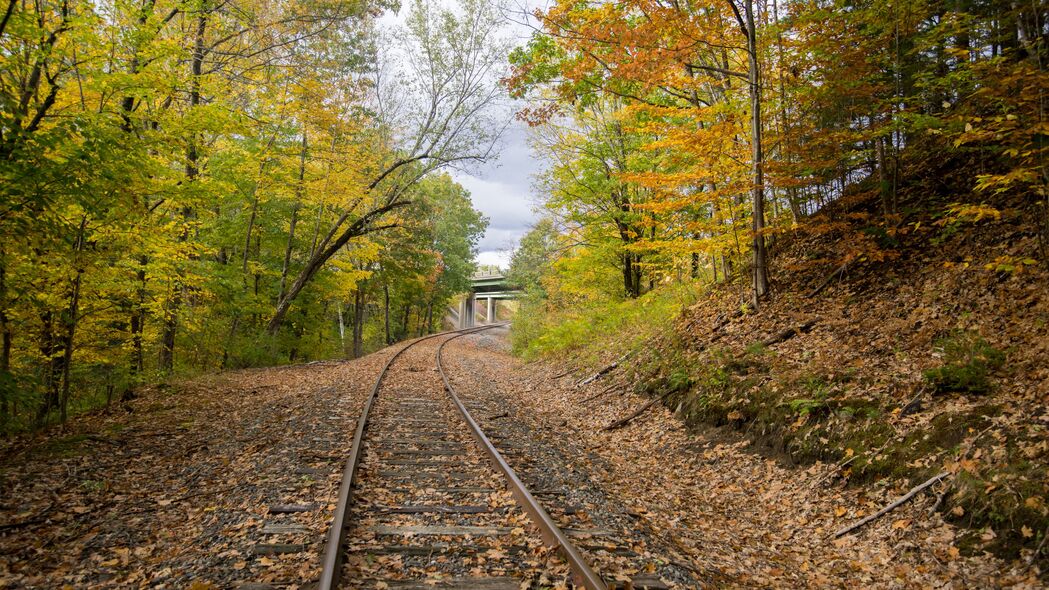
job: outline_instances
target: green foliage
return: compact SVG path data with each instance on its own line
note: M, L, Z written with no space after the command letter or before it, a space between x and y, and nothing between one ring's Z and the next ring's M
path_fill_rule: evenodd
M557 233L552 220L548 218L542 218L521 239L511 258L507 279L510 284L531 294L535 293L541 298L546 298L547 294L542 284L542 280L545 275L552 271L552 264L556 258L557 244Z
M831 406L829 402L830 393L828 385L822 378L815 376L808 376L800 382L801 388L805 393L807 397L790 400L787 404L791 411L799 416L820 418L829 414Z
M696 295L688 285L674 285L647 293L637 299L614 300L610 299L578 300L577 305L569 309L554 309L549 302L525 301L515 317L513 335L515 352L527 358L572 351L578 354L593 354L598 352L594 345L600 341L609 349L625 352L638 346L652 335L669 329L671 322L683 308L694 301ZM528 313L540 310L544 313Z
M384 0L342 3L240 3L234 11L212 2L184 4L164 0L143 3L11 3L0 27L0 387L0 433L41 425L118 400L126 391L171 375L359 354L391 340L436 328L448 299L468 286L476 244L487 222L471 207L468 194L439 169L451 162L482 158L501 126L488 115L506 48L497 35L500 19L491 3L465 0L458 11L418 2L402 48L420 57L393 77L410 92L378 89L375 16L395 4ZM387 122L374 102L377 94L401 119ZM454 77L458 82L433 89L427 75ZM457 105L426 116L430 104ZM428 91L444 94L411 102ZM381 302L389 292L391 314Z
M752 357L760 357L768 353L768 347L761 342L755 342L747 346L746 350L746 354Z
M956 392L978 394L987 393L991 387L990 375L1004 365L1006 358L1004 352L994 347L978 334L962 330L956 330L950 334L937 340L934 344L936 351L943 357L943 365L926 370L923 374L925 379L937 393Z

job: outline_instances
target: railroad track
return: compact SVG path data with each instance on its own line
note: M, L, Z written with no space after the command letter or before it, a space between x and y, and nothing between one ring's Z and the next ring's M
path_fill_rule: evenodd
M589 538L588 531L563 531L522 482L452 388L440 357L446 344L459 337L506 325L499 324L424 337L409 343L391 357L378 376L358 420L322 562L322 574L318 589L351 588L385 588L405 590L444 588L500 590L549 587L568 582L577 589L603 590L609 587L590 567L570 538L570 533ZM435 349L419 345L439 343Z

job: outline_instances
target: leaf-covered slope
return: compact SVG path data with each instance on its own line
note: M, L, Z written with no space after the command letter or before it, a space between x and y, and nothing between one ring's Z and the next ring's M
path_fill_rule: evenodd
M632 371L636 385L653 393L674 389L667 404L688 422L734 426L790 462L838 462L833 479L869 483L885 477L922 481L942 469L951 473L940 507L956 522L973 526L972 545L1028 555L1040 544L1049 526L1046 473L1049 466L1046 401L1049 384L1049 306L1045 288L1049 273L1029 256L1038 249L1036 233L1027 222L1032 213L1009 201L966 208L918 201L893 229L871 224L863 211L875 204L861 196L841 201L822 213L826 231L780 236L774 255L775 295L757 312L741 311L737 288L716 288L683 314L671 335L638 357ZM870 250L843 255L842 244L856 236L867 236Z

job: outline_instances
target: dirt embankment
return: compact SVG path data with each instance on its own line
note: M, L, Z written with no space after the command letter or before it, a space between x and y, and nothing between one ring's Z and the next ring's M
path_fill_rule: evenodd
M949 475L918 497L916 505L936 505L937 516L916 519L907 526L939 519L961 526L952 546L963 555L978 556L985 551L1045 570L1049 514L1049 271L1032 256L1040 246L1029 220L1036 212L999 203L997 216L910 214L888 232L857 211L870 204L841 202L827 214L826 231L813 222L808 234L780 234L774 253L772 296L756 311L741 308L739 287L716 287L683 314L673 331L650 342L614 375L634 391L663 399L684 423L699 429L716 426L740 432L758 449L788 465L824 472L822 485L857 484L883 492L884 500L943 471ZM842 245L865 239L873 254L860 254L841 264ZM849 506L847 516L857 517L870 512L874 505Z
M558 377L566 367L552 363L522 364L506 354L484 350L463 353L464 361L477 371L472 379L486 384L486 390L505 397L508 410L524 417L540 441L565 448L562 454L573 458L575 470L587 473L632 520L639 536L658 539L665 559L686 565L708 586L726 588L935 588L1042 587L1035 570L1021 561L1009 563L986 553L963 552L961 546L967 530L946 521L942 513L929 513L939 487L855 532L835 539L833 533L886 505L902 491L893 485L845 486L827 484L835 468L822 462L795 468L754 451L749 440L727 428L694 429L662 405L653 406L619 429L603 429L644 407L652 398L630 392L617 371L582 387L576 385L586 373ZM487 343L475 336L475 345L482 348Z

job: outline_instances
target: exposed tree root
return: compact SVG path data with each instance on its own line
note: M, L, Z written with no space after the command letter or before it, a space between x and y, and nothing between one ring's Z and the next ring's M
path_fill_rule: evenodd
M806 295L807 299L814 297L824 290L833 280L836 276L840 276L847 268L850 262L845 262L828 275L817 287Z
M613 383L598 393L584 399L579 403L586 403L592 401L601 397L612 391L618 387L618 384Z
M578 368L573 368L563 372L550 378L552 380L556 380L572 374L577 372L581 369L577 367Z

